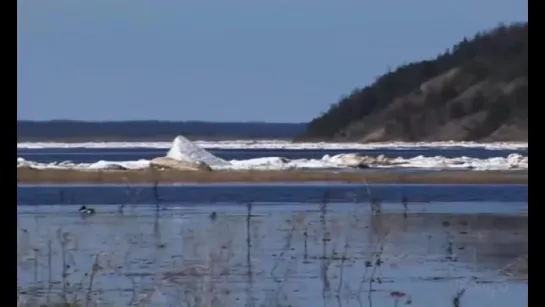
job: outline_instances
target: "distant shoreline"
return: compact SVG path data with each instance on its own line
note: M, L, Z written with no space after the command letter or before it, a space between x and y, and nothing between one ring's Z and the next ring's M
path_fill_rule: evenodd
M17 142L83 142L126 141L171 141L176 135L183 135L190 139L222 140L241 139L292 139L304 134L306 130L306 123L272 123L250 122L234 122L170 121L159 121L149 120L92 122L63 120L43 121L33 121L17 120Z
M172 142L172 139L177 135L171 135L167 136L142 138L104 137L89 138L85 137L63 138L19 138L17 143L60 143L64 144L83 143L97 143L120 142L134 143L157 142ZM191 141L208 141L212 142L217 141L268 141L272 140L277 141L286 141L290 142L295 140L292 138L262 138L240 137L231 137L227 136L223 137L207 136L199 136L183 135Z
M176 135L182 135L191 140L214 141L227 141L240 140L251 141L266 140L289 141L295 143L320 142L353 143L356 141L346 139L305 136L308 124L302 123L285 123L233 122L229 123L188 121L184 122L154 121L119 121L93 122L56 120L58 121L31 121L17 120L17 142L68 143L95 142L170 142ZM526 138L519 140L502 140L502 142L528 142ZM480 143L495 143L491 139L475 140ZM394 141L401 141L399 138ZM388 142L386 139L381 142ZM447 142L451 140L443 140Z
M428 173L410 174L379 170L366 173L342 173L298 171L215 171L211 172L189 171L160 171L152 169L140 170L110 171L65 170L55 169L45 169L17 168L17 182L21 184L121 184L188 183L245 183L318 182L338 182L372 184L528 184L528 171L447 171Z
M364 142L358 142L346 140L320 139L308 139L286 138L246 138L242 137L238 138L234 137L187 136L183 136L192 141L222 142L229 141L276 141L291 142L295 144L302 143L316 143L357 144L393 143L395 142L406 143L423 143L426 141L416 141L412 142L406 141L398 141ZM171 142L176 135L166 137L150 138L81 138L59 139L50 139L26 138L18 139L18 143L52 143L65 144L88 143L117 143L121 142L132 143L161 142ZM528 140L512 141L498 141L484 140L482 141L453 141L453 143L470 143L472 142L482 144L509 143L528 143ZM451 140L444 140L440 141L433 141L437 143L446 142L451 142Z

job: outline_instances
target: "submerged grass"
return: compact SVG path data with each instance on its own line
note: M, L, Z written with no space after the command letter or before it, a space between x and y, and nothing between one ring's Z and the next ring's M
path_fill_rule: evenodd
M283 244L269 269L264 271L265 266L257 263L253 255L267 248L259 235L261 223L254 215L254 207L251 202L246 205L245 223L233 223L228 216L214 214L209 223L183 224L179 232L179 238L187 248L181 260L171 259L166 270L154 272L154 284L142 284L138 282L141 269L136 267L132 255L142 234L136 230L135 236L121 238L124 244L111 244L107 250L89 252L80 250L83 239L80 234L68 232L60 228L45 245L39 246L31 244L30 232L26 229L19 229L18 244L18 266L33 271L41 286L33 289L18 287L18 306L57 306L88 307L115 303L106 301L107 294L100 286L101 279L114 275L127 280L131 286L120 291L131 293L124 305L151 306L168 296L182 306L194 307L215 306L296 306L290 297L295 289L287 287L299 265L315 261L319 262L319 272L314 272L320 279L323 301L336 301L338 306L342 306L342 300L358 301L361 306L372 306L376 298L377 287L383 284L382 268L395 264L391 256L384 257L392 235L405 231L407 221L410 217L410 201L405 197L399 202L404 214L392 215L383 212L381 200L372 196L367 189L363 195L354 195L354 201L357 205L352 213L341 218L330 216L328 196L318 205L316 213L299 212L292 215L276 229L285 233ZM250 290L258 279L269 278L277 283L257 300L246 294L246 302L241 301L242 296L230 287L234 278L245 278ZM153 231L154 242L151 246L153 256L145 263L162 262L162 252L170 242L164 239L159 226L161 219L161 210L156 210ZM447 261L452 261L452 242L460 231L457 227L463 227L466 237L471 225L445 221L442 226L448 234ZM388 289L389 297L393 306L414 304L412 294L393 289ZM462 297L466 290L465 285L445 298L445 303L454 306L463 306ZM362 246L355 243L356 236L363 236L362 230L367 230L369 244ZM75 254L86 252L86 263L77 263ZM236 246L235 241L242 236L245 240L245 249ZM364 262L363 270L355 272L353 267L355 262ZM357 276L358 283L345 281L347 275ZM508 264L506 268L514 269L521 260L517 258L516 263ZM310 254L308 246L313 243L315 252ZM121 208L118 213L120 217L126 215ZM53 272L52 267L61 267L60 271ZM476 233L477 238L483 234Z
M37 175L38 183L47 182L44 178L55 178L61 182L86 182L90 178L98 178L102 183L115 182L127 184L127 192L134 201L139 197L139 190L132 187L131 183L152 181L155 185L164 182L266 181L297 181L328 180L322 178L345 178L341 181L365 182L361 195L354 195L355 210L343 218L330 217L329 196L325 194L322 202L317 205L317 216L303 212L292 214L277 230L286 232L283 245L268 272L254 259L254 254L267 248L259 235L260 221L255 219L253 203L248 203L242 232L245 239L245 252L234 244L242 230L226 216L212 212L209 224L183 225L179 232L179 238L192 256L183 255L180 261L172 260L166 271L151 273L139 273L132 259L136 241L141 240L142 232L123 239L125 244L113 244L106 250L86 252L86 263L77 263L75 255L80 252L81 239L78 234L58 228L54 236L41 246L32 245L29 230L19 228L17 257L18 267L33 267L35 281L41 276L38 287L24 288L18 284L18 306L49 306L86 307L117 303L104 301L107 294L99 285L101 279L116 275L126 279L133 286L119 291L132 293L125 305L144 306L158 305L155 300L169 297L182 306L194 307L215 306L256 306L265 307L294 306L287 287L298 265L318 261L324 306L333 299L341 307L343 301L358 301L359 305L373 306L374 294L383 283L382 269L389 265L396 266L392 258L384 255L392 234L406 231L410 210L409 199L404 196L400 201L403 215L383 213L381 199L373 196L367 184L393 182L426 183L433 179L433 183L459 183L462 179L466 183L490 183L491 178L509 178L508 183L521 183L522 178L527 178L527 173L478 172L464 173L460 172L404 175L388 173L361 174L338 174L294 172L160 172L155 170L124 172L91 172L56 170L26 170L24 176ZM269 278L278 284L272 289L267 289L267 294L257 299L248 294L245 303L229 286L235 276L245 276L250 290L258 279ZM468 222L459 223L464 230L460 231L452 222L442 221L448 241L445 260L454 262L453 242L458 234L486 239L480 231L472 233ZM161 219L159 191L154 191L156 206L153 230L155 256L146 260L147 264L161 261L161 251L170 243L162 238L160 223ZM527 280L528 255L521 255L500 270L517 279ZM389 297L394 306L413 304L413 295L394 289L388 289ZM449 297L445 297L445 303L458 307L463 305L461 299L468 286L463 285ZM357 236L362 236L362 229L369 233L368 244L362 248L353 241ZM155 274L154 284L139 284L139 274ZM345 273L358 276L358 282L345 282ZM309 246L313 241L319 248L313 256L309 254ZM357 262L364 262L363 270L354 272L353 265ZM124 207L131 204L121 204L116 214L125 215ZM62 270L53 272L54 265ZM235 259L244 252L244 258ZM44 269L47 273L37 274Z
M364 173L301 171L292 170L288 171L215 171L211 172L191 171L176 171L168 170L160 171L152 169L140 170L130 170L116 171L112 170L102 171L46 169L17 168L17 179L20 184L69 184L78 183L101 184L176 183L199 183L238 182L249 183L272 182L336 182L359 183L363 181L367 183L444 184L528 184L528 171L447 171L424 173L396 173L386 170L376 170Z

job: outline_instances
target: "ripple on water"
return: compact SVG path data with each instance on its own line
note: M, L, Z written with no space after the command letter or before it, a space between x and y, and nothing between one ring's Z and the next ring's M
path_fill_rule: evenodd
M56 300L66 292L70 301L76 293L81 300L90 295L92 301L120 305L140 301L165 306L175 306L183 301L194 307L197 301L210 300L218 306L266 305L319 306L360 306L360 301L367 306L370 299L377 306L393 306L396 300L416 306L449 306L457 292L464 289L461 306L519 306L527 304L527 233L528 217L507 209L524 207L524 203L410 203L406 213L399 203L385 202L380 214L373 214L368 205L343 203L321 204L268 204L254 203L249 220L246 205L230 204L197 206L173 205L158 209L152 205L126 205L121 215L115 205L92 206L97 210L97 215L84 217L77 213L78 205L39 206L18 206L18 283L25 299ZM210 218L210 212L218 212L215 219ZM464 210L471 207L481 207L481 210ZM91 291L87 291L92 278Z

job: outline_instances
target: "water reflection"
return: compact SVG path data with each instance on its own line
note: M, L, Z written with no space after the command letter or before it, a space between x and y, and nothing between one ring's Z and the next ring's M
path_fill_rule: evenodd
M472 214L434 212L433 208L427 212L408 209L394 212L384 203L378 213L363 205L263 206L255 204L251 206L171 208L158 210L155 206L126 206L122 214L110 207L98 207L96 216L82 218L77 212L77 206L26 207L18 216L18 280L23 298L30 302L62 299L84 301L88 296L95 305L108 304L123 305L140 303L165 306L178 306L181 301L190 306L356 306L364 305L393 306L395 302L426 306L450 305L455 294L464 288L463 306L481 306L493 303L499 307L525 304L527 297L527 285L528 217L522 215ZM216 211L215 219L209 216Z

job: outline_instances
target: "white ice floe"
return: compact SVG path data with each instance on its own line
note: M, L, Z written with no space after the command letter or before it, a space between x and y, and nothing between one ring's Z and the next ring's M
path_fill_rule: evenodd
M408 159L401 158L387 159L381 160L375 158L375 163L369 164L368 167L383 168L411 168L434 169L456 169L479 170L521 170L528 169L528 157L522 156L518 154L512 154L506 157L497 157L486 159L480 159L467 157L449 158L439 156L433 157L428 157L420 156ZM339 161L337 155L332 157L320 159L299 159L291 160L279 157L270 157L242 160L232 160L220 165L210 165L213 170L278 170L301 169L348 169L353 167L351 163L344 164ZM57 162L53 163L41 163L18 158L17 167L28 167L40 169L81 169L86 170L131 169L144 169L149 167L150 161L146 160L132 161L100 161L93 163L74 163L70 161ZM371 160L372 157L363 157Z
M408 159L400 158L389 159L382 157L359 157L362 159L357 159L353 156L349 156L349 159L342 155L338 155L330 157L326 155L321 159L302 159L292 160L276 157L229 161L229 165L211 168L216 169L257 170L311 169L343 169L359 167L362 163L370 167L381 168L412 168L435 169L457 169L480 170L519 170L528 169L528 158L517 154L512 154L506 157L498 157L486 159L481 159L466 157L452 158L448 158L440 156L432 157L426 157L420 156Z
M198 161L203 162L212 167L215 166L222 166L230 164L224 160L220 158L215 156L209 152L182 136L177 136L174 140L166 156L172 159L185 162L194 162Z
M444 169L463 169L486 170L515 170L528 169L528 157L517 154L511 154L506 157L496 157L485 159L466 157L447 158L440 156L430 157L418 156L410 159L396 158L391 161L393 166L400 167L421 168Z
M134 170L147 168L151 165L149 160L142 159L134 161L106 161L102 160L92 163L75 163L71 161L67 161L46 163L41 163L33 161L29 161L19 157L17 159L17 167L28 167L38 169L72 169L95 170L104 170L127 169L127 170L134 169Z
M150 167L150 160L141 159L136 161L119 161L121 162L113 161L107 161L101 160L97 162L90 164L74 164L76 167L79 165L83 168L94 169L94 170L107 169L144 169Z
M381 155L377 157L363 156L351 153L330 156L326 155L319 159L296 159L292 160L281 157L267 157L242 160L236 160L226 161L217 157L194 143L181 136L177 136L171 145L166 155L169 159L193 163L202 162L208 165L214 170L277 170L300 169L341 169L362 167L391 168L462 169L485 170L499 170L528 169L528 157L517 154L511 154L506 157L498 157L483 159L466 157L448 158L440 156L430 157L419 156L407 159L403 158L387 158ZM72 169L100 170L115 169L144 169L150 167L150 160L126 161L100 161L93 163L74 163L70 161L55 163L40 163L27 160L17 157L17 167Z
M445 148L482 148L490 150L519 150L528 148L528 142L503 142L487 143L465 142L391 142L369 143L362 144L358 143L348 143L318 142L314 143L306 142L297 143L288 141L268 140L248 141L250 140L232 140L230 141L194 141L192 143L206 149L285 149L298 150L311 149L334 150L361 150L384 149L411 149L434 148L438 149ZM98 142L76 143L34 142L17 143L17 149L69 148L145 148L166 149L171 147L172 143L168 142Z
M176 160L193 163L202 162L207 164L214 170L277 170L300 169L342 169L363 167L396 168L455 169L491 170L513 170L528 169L528 157L517 154L511 154L506 157L498 157L486 159L480 159L467 157L449 158L440 156L430 157L418 156L410 159L400 158L387 158L383 156L373 157L350 153L331 156L326 155L319 159L298 159L292 160L281 157L268 157L243 160L236 160L226 161L217 157L184 137L179 136L174 139L165 157ZM22 158L17 158L17 167L28 167L41 169L48 168L97 170L118 169L144 169L150 167L150 160L126 161L100 161L93 163L74 163L70 161L55 163L40 163L26 160Z

